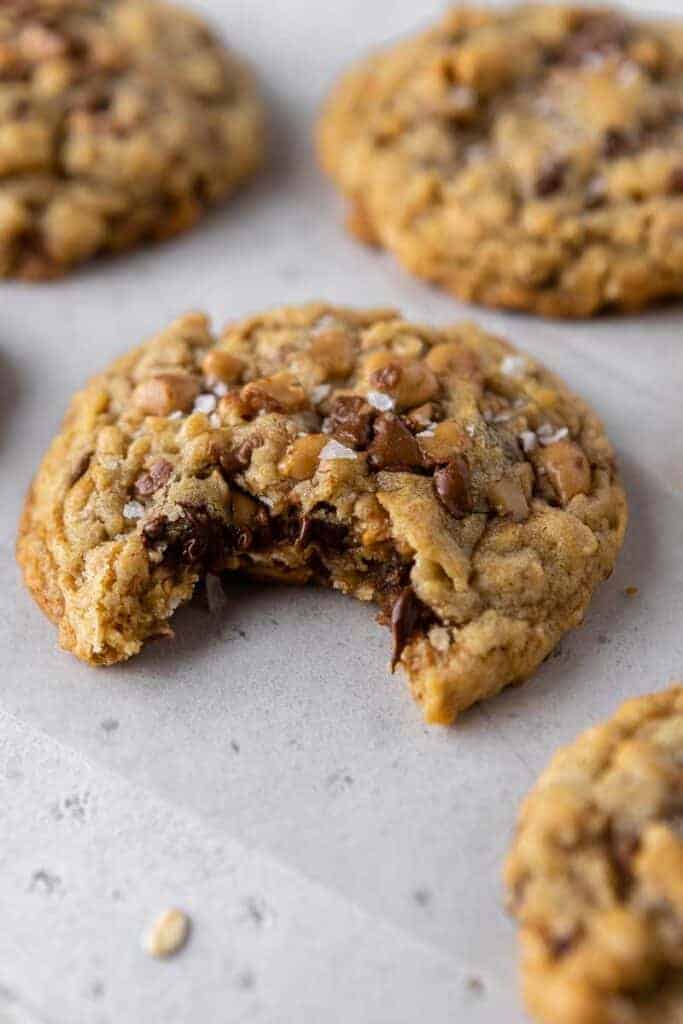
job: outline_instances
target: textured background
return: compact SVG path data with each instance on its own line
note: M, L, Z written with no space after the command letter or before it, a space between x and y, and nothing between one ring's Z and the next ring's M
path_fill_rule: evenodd
M253 1021L259 1024L447 1024L523 1024L515 987L515 935L501 908L499 874L518 803L555 747L610 712L621 699L683 677L680 613L683 588L683 406L683 316L680 307L642 317L566 325L464 308L404 275L387 256L363 249L343 236L339 203L311 161L310 128L320 97L339 69L366 48L411 29L417 20L414 0L349 0L341 4L313 4L306 0L196 3L259 68L273 116L270 168L255 185L185 239L91 268L53 286L0 285L0 846L0 1024L173 1024ZM235 587L221 619L196 606L178 615L175 644L153 646L127 666L95 672L56 650L54 632L22 590L12 554L22 495L74 389L113 358L188 308L207 308L218 322L267 306L317 297L358 304L394 304L410 315L439 323L471 315L544 359L599 408L619 450L632 505L632 524L617 572L597 597L583 629L569 636L532 682L476 709L450 732L425 728L401 678L387 675L388 635L375 624L371 610L331 594ZM173 903L187 909L195 923L191 944L173 963L151 962L140 950L140 934L151 918ZM426 19L443 5L425 1L418 16ZM623 596L627 585L640 587L636 598Z

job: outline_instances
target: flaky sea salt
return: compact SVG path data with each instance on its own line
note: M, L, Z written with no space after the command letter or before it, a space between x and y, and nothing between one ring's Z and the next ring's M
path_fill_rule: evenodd
M518 436L524 452L528 454L533 451L538 447L538 440L536 434L532 431L526 430L521 432Z
M369 391L366 397L369 404L379 411L390 411L394 409L395 403L391 396L378 391Z
M435 436L435 430L428 428L416 434L416 438L431 438Z
M462 109L468 109L474 106L477 100L477 96L473 89L467 86L458 85L452 88L449 92L449 98L456 106Z
M555 443L568 437L569 432L567 427L563 427L554 429L552 425L548 423L544 423L538 428L537 433L538 439L542 445L546 446Z
M221 420L220 416L216 411L209 416L209 422L212 428L219 428L221 425Z
M448 630L442 626L435 626L430 630L428 635L430 643L435 650L444 653L450 648L450 636Z
M523 375L527 366L527 361L525 357L508 355L501 361L500 369L502 373L509 376L516 377Z
M216 409L217 401L215 394L209 393L203 393L196 398L194 404L194 411L201 412L207 414L211 413Z
M167 418L170 420L177 420L182 419L184 415L181 410L176 410L170 414Z
M228 394L228 386L222 381L218 380L212 384L211 389L214 395L218 397L218 398L223 397Z
M320 453L320 459L328 460L343 459L351 460L357 458L356 452L334 440L330 440L323 448Z
M329 395L331 391L331 386L328 384L322 384L313 388L311 395L311 400L314 405L317 405L326 399Z
M143 505L139 502L134 500L131 500L124 505L123 510L123 517L130 520L135 520L139 518L143 515L145 510Z

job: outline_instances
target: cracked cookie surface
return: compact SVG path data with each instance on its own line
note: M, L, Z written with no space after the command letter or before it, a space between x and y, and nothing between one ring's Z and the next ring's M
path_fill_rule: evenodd
M144 240L161 239L190 228L209 205L226 196L258 167L263 149L263 113L249 70L223 49L198 17L154 0L6 0L0 7L0 276L37 280L53 277L99 254L124 250Z
M470 323L436 329L406 322L393 310L359 311L316 304L275 310L228 326L217 340L203 314L189 314L113 365L76 396L27 496L17 553L32 594L59 627L61 645L92 664L112 664L136 653L148 637L171 632L167 622L204 576L234 571L285 583L319 583L380 605L380 620L393 628L393 665L402 664L428 721L447 723L473 703L529 676L567 630L580 623L595 587L611 572L626 526L626 504L609 443L594 413L536 361Z
M588 316L609 308L633 310L663 298L683 295L683 21L634 21L615 11L552 4L523 6L499 11L474 7L453 9L436 27L365 60L345 75L331 94L318 129L320 161L353 204L348 228L364 240L386 246L409 269L467 300L554 316Z
M668 691L627 702L610 722L587 731L573 744L558 752L521 809L517 836L505 869L511 908L521 927L523 982L528 1008L544 1024L681 1024L683 1010L683 685Z

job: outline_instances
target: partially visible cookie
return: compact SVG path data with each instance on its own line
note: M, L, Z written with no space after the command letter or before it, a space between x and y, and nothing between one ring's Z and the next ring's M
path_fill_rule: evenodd
M198 17L156 0L5 0L0 6L0 276L41 279L55 276L98 254L126 249L146 239L161 239L191 227L209 204L224 197L253 172L261 159L263 146L263 111L250 73L235 56L226 52Z
M511 907L521 926L523 988L530 1012L543 1024L679 1024L683 1019L683 685L668 691L627 702L610 722L587 731L575 743L559 751L522 807L516 838L504 873Z
M236 323L217 338L203 315L189 314L109 368L76 396L28 494L17 552L28 584L40 605L58 623L61 645L92 664L111 664L136 654L148 637L171 632L167 622L204 576L238 570L273 582L325 584L380 606L381 620L393 628L393 663L403 665L429 722L449 723L467 706L529 676L567 630L580 623L595 588L612 570L626 527L626 505L610 445L594 413L536 361L470 324L436 329L406 322L394 311L355 311L320 304L277 310Z
M683 296L683 22L632 20L615 10L548 3L507 8L457 7L434 27L358 64L334 88L317 132L320 160L352 203L349 227L357 236L392 250L407 268L469 301L530 311L549 316L587 316L609 308L633 310L665 297Z

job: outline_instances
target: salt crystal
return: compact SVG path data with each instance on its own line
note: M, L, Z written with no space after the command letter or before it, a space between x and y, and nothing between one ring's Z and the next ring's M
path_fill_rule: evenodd
M537 435L542 445L547 446L566 438L569 434L568 428L564 427L556 429L549 423L545 423L538 428Z
M352 460L357 458L356 452L334 440L330 440L323 448L320 453L320 459L331 460L343 459Z
M536 449L538 445L538 440L536 434L532 431L526 430L519 433L519 439L524 452L528 454Z
M219 428L221 425L221 420L220 416L216 411L209 416L209 422L212 428Z
M124 505L123 510L123 517L130 520L135 520L139 518L143 515L145 510L143 505L139 502L134 500L131 500Z
M469 437L474 437L476 433L476 428L475 424L471 423L467 423L465 426L465 431Z
M503 374L514 377L522 376L526 370L527 364L526 358L522 356L514 356L508 355L501 361L500 369Z
M331 391L331 386L328 384L322 384L313 388L311 395L311 400L314 405L317 405L326 399L329 395Z
M370 391L367 395L367 401L376 409L384 412L393 410L395 406L395 402L390 396L378 391Z
M428 635L430 643L434 649L442 653L446 652L450 646L450 636L448 631L445 627L439 626L435 626L430 630Z
M170 420L177 420L182 419L184 414L181 410L176 410L167 417Z
M215 396L219 397L223 397L228 394L228 386L222 381L216 381L212 386L212 390Z
M416 434L416 437L421 438L431 438L435 436L435 429L426 429Z
M196 398L194 404L194 410L200 412L208 414L213 412L216 408L217 404L217 400L215 395L210 393L203 393Z
M458 85L452 88L449 92L450 99L458 106L462 108L468 108L476 104L477 96L473 89L467 86Z

